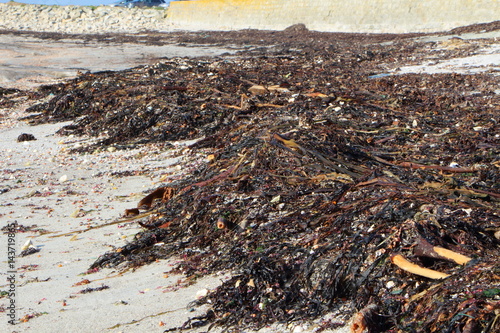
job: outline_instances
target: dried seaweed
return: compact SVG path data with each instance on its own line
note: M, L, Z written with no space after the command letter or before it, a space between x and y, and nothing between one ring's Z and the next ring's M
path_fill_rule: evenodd
M42 250L39 248L34 247L30 247L26 249L21 251L22 252L18 255L21 257L24 257L32 254L37 253Z
M92 292L105 290L110 288L110 287L106 285L102 285L102 286L94 288L90 288L83 289L78 292L79 294L83 294L92 293Z
M349 35L337 40L332 35L290 30L276 35L276 44L268 49L256 49L231 57L208 59L170 59L156 65L115 72L87 73L65 83L43 88L55 95L49 102L32 107L34 123L75 119L74 123L61 129L62 134L88 134L102 138L97 146L135 144L204 137L189 149L211 155L210 161L200 166L189 178L158 188L127 213L135 215L142 209L153 209L155 213L137 220L146 229L124 246L101 256L91 265L91 269L116 266L133 267L176 255L182 259L177 269L190 277L231 269L234 276L198 302L212 305L207 314L184 326L212 323L239 328L260 328L270 323L308 320L341 308L347 314L359 313L358 325L370 325L376 317L377 330L395 329L410 332L495 331L500 323L495 313L500 308L497 289L500 277L499 252L500 162L499 112L498 77L488 74L409 74L397 76L372 77L382 62L408 59L426 49L423 43L391 37L392 43L380 44L366 36ZM399 253L416 265L450 275L442 280L433 280L400 270L389 258ZM434 250L443 248L472 259L460 264L417 248L424 241ZM223 40L237 33L211 33L212 40Z

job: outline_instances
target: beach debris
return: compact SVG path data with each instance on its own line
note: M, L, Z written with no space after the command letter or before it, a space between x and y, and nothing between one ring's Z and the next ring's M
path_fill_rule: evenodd
M206 289L202 289L196 292L196 299L200 299L207 296L209 292L209 290L205 288Z
M7 95L14 94L20 92L20 90L18 89L12 88L8 88L0 87L0 97L3 97Z
M39 265L34 264L30 264L28 265L23 265L18 268L19 272L34 271L38 269L39 267Z
M460 265L466 264L473 259L472 258L444 248L437 246L433 246L427 241L421 237L419 237L413 250L414 254L418 256L423 256L438 259L443 259L452 261Z
M77 152L103 151L110 147L198 139L184 153L201 155L201 161L173 181L150 191L124 218L72 233L104 228L119 223L137 223L145 228L126 244L104 253L91 264L89 272L110 267L133 268L166 258L180 258L176 270L190 278L226 270L232 272L232 277L197 301L196 305L209 304L211 309L182 326L210 324L258 329L273 323L306 321L339 310L346 316L356 316L354 329L370 328L370 318L381 320L385 330L438 332L480 327L492 331L498 330L498 286L500 248L497 233L500 226L500 155L498 78L489 74L433 74L377 75L382 67L405 60L428 56L428 44L400 39L394 36L330 35L304 30L270 33L249 31L221 33L204 39L196 34L183 37L188 41L244 38L274 47L244 52L233 58L168 59L158 64L116 72L86 73L60 84L43 87L40 93L55 94L51 99L30 109L34 114L28 120L33 123L73 119L59 134L88 134L100 138L90 147L78 147ZM462 49L449 49L434 56L457 56ZM183 86L189 89L163 89Z
M136 216L140 214L140 210L137 208L133 208L131 209L126 209L124 215L125 217L129 217Z
M87 279L85 279L81 281L74 284L73 287L76 286L85 285L91 283L91 281Z
M81 214L81 210L82 209L78 208L72 212L69 216L72 218L76 218L79 217L80 212Z
M22 134L18 136L17 141L18 142L32 141L37 140L33 134L26 133L22 133Z
M24 315L24 316L19 319L19 321L25 323L32 319L49 313L45 312L35 312L33 313Z
M449 277L450 275L445 273L439 272L431 269L425 268L410 262L400 254L398 254L391 257L391 262L403 270L415 274L432 279L443 279Z
M217 228L220 229L224 229L228 228L228 223L226 219L222 217L220 217L217 221Z
M91 293L96 291L100 291L105 290L110 288L110 287L106 285L102 285L102 286L94 288L90 288L90 287L79 291L78 293L80 294L84 294Z
M32 240L30 239L29 238L21 248L21 251L24 251L28 249L29 248L34 246Z
M15 221L11 224L10 228L12 228L13 227L15 232L18 233L23 233L30 232L42 234L50 233L50 231L41 228L36 224L35 224L28 226L20 224L16 221ZM5 226L3 226L0 230L5 233L10 232L10 231L9 227Z
M20 257L24 257L35 253L39 252L41 249L34 246L32 240L30 239L29 238L21 248L21 251L19 255Z
M218 229L224 229L236 231L240 232L244 230L238 225L234 223L229 221L225 218L223 217L219 217L217 220L216 225Z
M369 304L354 315L350 328L350 333L362 333L367 332L382 331L380 326L384 322L378 316L377 312L379 307L375 304Z
M32 254L37 253L41 251L41 249L33 246L34 247L29 247L28 249L21 251L22 252L18 255L21 257L24 257Z
M248 88L248 91L254 95L261 95L263 94L275 92L280 93L289 93L290 91L285 87L278 85L265 86L259 85L255 85Z
M153 204L156 199L161 199L162 202L165 202L169 200L175 195L176 191L176 189L172 187L160 187L155 190L142 199L141 200L138 204L138 208L148 209L152 207Z

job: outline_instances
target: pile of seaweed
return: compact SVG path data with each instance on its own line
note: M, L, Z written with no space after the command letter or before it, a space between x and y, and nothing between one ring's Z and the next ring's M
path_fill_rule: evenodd
M65 134L87 134L100 137L97 146L138 144L203 137L189 149L207 154L207 161L184 180L156 189L137 206L148 211L136 220L145 228L131 243L101 256L90 268L137 267L161 258L180 257L179 271L193 278L223 270L230 270L233 277L198 302L212 305L206 315L187 322L183 328L212 323L237 329L257 329L272 323L309 320L340 309L346 317L356 313L353 330L369 329L373 331L482 332L499 330L500 234L500 155L498 77L488 74L413 74L375 77L379 64L413 58L428 46L413 41L381 44L329 41L324 48L310 47L303 39L299 45L291 43L213 59L171 59L158 64L119 72L87 73L62 84L41 87L42 92L55 94L51 101L33 107L32 123L76 119L60 131ZM339 324L324 320L318 329L325 329Z

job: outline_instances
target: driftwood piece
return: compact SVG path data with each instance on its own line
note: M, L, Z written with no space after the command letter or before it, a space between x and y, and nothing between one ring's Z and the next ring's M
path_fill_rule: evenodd
M375 326L378 307L376 304L369 304L361 310L354 315L350 328L350 333L358 333L369 332L373 331L373 326Z
M443 279L448 277L451 275L444 273L426 268L420 266L410 262L401 255L398 254L391 257L391 262L403 270L413 274L419 275L425 277L432 279Z
M176 191L176 189L171 187L160 187L142 199L138 204L138 208L143 208L150 209L153 203L155 199L160 199L164 202L168 201L169 200L175 195Z
M416 163L408 162L400 162L398 165L402 167L413 169L432 169L436 170L449 172L454 173L471 173L479 171L473 168L460 168L444 166L434 165L424 165Z
M355 185L356 187L360 187L374 185L380 186L395 187L411 191L415 191L415 189L403 184L396 182L393 181L385 177L378 177L367 181L361 182Z
M471 258L453 251L440 247L434 246L427 241L421 237L417 238L417 243L413 250L415 255L419 256L428 257L436 259L442 259L452 261L458 264L463 265L472 260Z

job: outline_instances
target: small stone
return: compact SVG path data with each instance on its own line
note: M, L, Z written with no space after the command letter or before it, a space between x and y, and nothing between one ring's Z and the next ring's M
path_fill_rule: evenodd
M33 134L23 133L22 134L18 136L17 141L18 142L30 141L37 140Z
M208 295L208 289L203 289L199 290L196 294L196 298L199 299L200 299Z
M82 209L78 208L70 214L70 217L73 218L77 218L79 215L81 211L81 210Z
M304 328L302 326L298 325L299 326L295 326L293 330L293 333L300 333L304 331Z
M281 198L280 195L276 195L278 196L273 197L271 201L269 202L272 203L277 203L279 202Z

